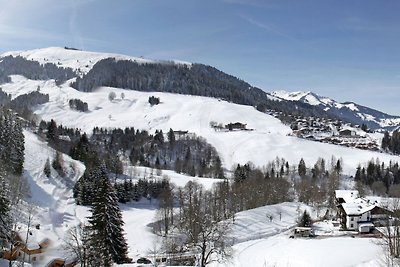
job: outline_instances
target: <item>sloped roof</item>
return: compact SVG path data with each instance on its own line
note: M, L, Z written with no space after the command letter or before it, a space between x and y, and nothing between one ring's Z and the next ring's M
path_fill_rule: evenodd
M348 216L355 215L361 215L369 211L370 211L376 207L377 206L371 203L367 200L362 198L358 198L351 202L347 203L347 202L342 204L342 206L345 212Z
M352 202L356 199L358 198L359 194L358 190L335 190L335 193L336 199L340 199L341 198L347 203Z

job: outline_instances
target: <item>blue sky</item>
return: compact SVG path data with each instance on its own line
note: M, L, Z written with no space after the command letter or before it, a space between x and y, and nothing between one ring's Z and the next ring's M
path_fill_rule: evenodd
M71 46L87 50L119 53L158 59L177 59L207 64L233 75L265 90L311 91L343 101L352 101L400 116L400 1L396 0L301 0L143 0L0 0L0 52L29 49L52 46Z

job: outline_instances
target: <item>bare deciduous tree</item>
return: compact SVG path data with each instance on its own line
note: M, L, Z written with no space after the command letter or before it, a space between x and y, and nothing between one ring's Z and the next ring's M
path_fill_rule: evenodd
M90 265L91 253L89 239L89 231L87 226L81 224L72 228L68 231L66 239L64 242L64 247L67 252L78 261L81 267L88 267L92 265Z

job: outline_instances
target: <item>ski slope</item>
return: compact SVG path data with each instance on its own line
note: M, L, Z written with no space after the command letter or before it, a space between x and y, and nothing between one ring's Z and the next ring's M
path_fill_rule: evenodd
M308 209L313 216L317 213L306 205L299 203L281 203L237 213L231 228L230 238L233 242L233 258L227 263L210 265L216 267L225 267L232 266L239 267L252 266L256 267L271 266L325 266L329 267L340 266L384 266L382 250L376 240L368 238L337 237L317 239L288 239L288 230L295 225L297 219L303 210ZM68 229L80 223L85 222L90 214L87 207L77 206L72 197L71 182L75 181L84 172L84 167L80 162L74 161L64 154L64 159L68 179L61 178L52 169L52 175L48 179L43 173L43 167L46 160L54 158L55 152L44 142L32 133L24 130L25 140L25 153L24 176L29 182L31 189L29 202L35 205L34 224L41 223L39 236L46 236L52 241L52 245L46 253L44 261L33 266L41 266L53 257L66 257L62 247ZM135 259L148 255L152 249L160 249L161 240L151 232L149 224L155 221L157 210L157 201L140 200L140 202L121 205L125 231L129 248L129 256ZM175 174L169 171L163 171L162 175L167 175L173 184L176 181L180 186L193 179L201 183L203 179ZM150 173L145 167L138 167L136 171L138 178ZM205 188L210 188L212 184L210 179L204 179ZM1 266L7 264L0 261ZM126 264L123 266L136 266ZM342 257L337 257L339 252Z
M231 169L235 164L252 162L257 166L262 166L279 157L289 161L289 165L297 165L302 157L310 167L320 157L324 158L329 162L332 156L343 159L343 169L345 174L354 175L356 167L360 164L365 165L369 160L379 158L381 162L399 161L400 157L387 154L310 141L289 136L291 129L272 116L257 111L253 107L235 104L212 98L156 92L152 93L104 87L89 93L80 92L70 87L66 84L58 88L52 81L32 81L20 76L12 76L12 83L2 85L3 90L14 97L35 90L40 86L40 91L50 95L50 102L37 107L35 113L42 119L48 121L55 119L58 124L79 129L90 134L95 126L109 128L122 127L133 127L154 133L156 129L161 129L165 133L170 129L188 131L203 137L216 148L222 159L223 164L226 169ZM216 131L209 126L211 121L224 124L235 122L245 123L250 131ZM84 113L69 109L68 100L76 98L88 103L89 111ZM147 102L150 96L160 97L161 104L152 106ZM108 96L109 92L115 92L117 96L115 100L109 101ZM126 96L121 99L121 92Z

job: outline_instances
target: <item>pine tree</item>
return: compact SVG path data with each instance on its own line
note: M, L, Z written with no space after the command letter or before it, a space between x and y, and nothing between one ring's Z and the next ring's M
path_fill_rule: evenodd
M311 227L312 222L310 214L305 210L304 210L303 214L299 220L298 225L298 226L303 227Z
M50 122L49 126L48 124L47 132L46 136L50 144L51 145L56 146L54 145L58 145L59 138L58 129L56 122L52 119Z
M114 189L109 180L107 174L105 167L101 166L93 171L92 174L97 182L97 191L94 202L91 209L92 215L89 219L91 234L91 240L99 256L99 266L111 266L112 262L120 264L128 261L127 254L128 247L123 232L123 225L122 214L118 205L118 199Z
M6 244L10 238L9 239L10 227L10 219L9 215L10 209L10 202L8 199L7 194L8 196L7 190L8 186L5 180L4 173L2 170L0 173L0 246L6 245Z
M306 166L305 162L303 158L301 158L301 159L298 166L298 174L302 177L306 175Z
M47 159L45 164L44 169L43 171L46 176L49 177L50 177L51 173L51 168L49 159Z
M0 114L0 162L3 168L11 174L21 175L23 170L24 156L24 137L20 121L12 112L8 111L1 111Z
M168 133L168 141L169 141L171 146L174 146L175 142L176 138L175 140L175 134L173 130L172 129L171 127Z

